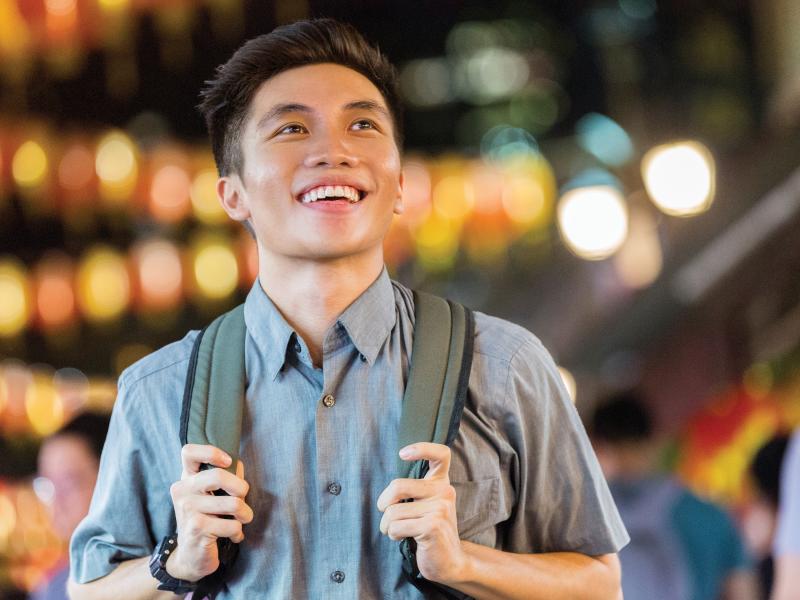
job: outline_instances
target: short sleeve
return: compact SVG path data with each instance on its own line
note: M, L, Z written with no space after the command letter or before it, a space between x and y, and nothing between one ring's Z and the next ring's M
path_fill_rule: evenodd
M113 571L120 562L152 554L157 539L174 529L174 514L169 489L170 484L180 476L180 446L175 417L153 398L165 392L165 374L156 374L148 384L138 381L126 386L124 374L121 379L106 441L101 457L98 477L88 514L73 533L70 544L70 578L79 583L86 583L104 576Z
M629 539L582 423L564 385L553 360L537 338L530 335L511 359L506 389L505 426L516 455L516 486L518 503L511 517L507 535L509 550L520 552L541 552L572 551L594 556L618 552Z
M774 552L775 556L800 555L800 429L793 436L784 458L781 475L780 504L777 530L774 545Z

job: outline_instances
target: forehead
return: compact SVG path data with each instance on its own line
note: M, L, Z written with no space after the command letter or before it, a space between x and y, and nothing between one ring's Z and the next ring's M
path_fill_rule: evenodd
M340 109L353 101L364 100L372 100L388 110L385 100L376 86L365 76L349 67L332 63L323 63L291 68L281 72L262 83L252 98L249 110L250 122L256 121L276 104L300 103L319 111Z

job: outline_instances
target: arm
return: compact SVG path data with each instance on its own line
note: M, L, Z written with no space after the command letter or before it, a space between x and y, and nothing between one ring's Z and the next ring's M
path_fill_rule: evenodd
M771 600L794 600L797 596L797 590L800 589L800 555L784 555L776 558L775 563L775 578L772 591Z
M122 600L174 600L182 597L169 592L157 591L157 582L151 575L148 566L149 556L123 562L113 571L106 576L85 584L80 584L70 580L68 584L68 593L70 600L106 600L113 597Z
M378 498L378 508L385 513L381 522L381 531L395 541L412 536L417 542L417 561L420 572L425 578L451 587L481 600L527 599L616 600L621 597L620 566L615 554L592 557L572 552L560 552L536 554L520 554L501 551L460 540L458 536L454 489L449 483L450 448L441 444L419 443L400 450L404 460L429 460L430 469L424 480L395 479ZM415 502L402 502L410 497Z

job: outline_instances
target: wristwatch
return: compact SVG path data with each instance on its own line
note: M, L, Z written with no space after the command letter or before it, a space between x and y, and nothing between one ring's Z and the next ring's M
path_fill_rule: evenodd
M152 576L160 582L157 588L159 590L171 591L176 594L184 594L195 591L197 587L197 583L172 577L166 570L166 564L168 559L174 552L177 547L177 533L166 536L156 548L150 558L149 566Z

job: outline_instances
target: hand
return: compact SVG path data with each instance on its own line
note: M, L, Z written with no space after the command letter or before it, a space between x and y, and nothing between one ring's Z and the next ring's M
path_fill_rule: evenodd
M199 469L205 463L215 467L228 467L232 459L221 450L209 445L186 444L180 453L183 467L181 480L173 483L170 489L177 522L178 548L166 563L166 570L173 577L189 581L196 581L217 570L219 563L217 537L227 537L237 544L244 539L243 525L252 521L254 512L244 501L250 485L244 480L244 467L241 461L237 462L236 476L222 468ZM212 493L219 488L226 491L230 496L217 496ZM219 515L230 515L234 518L223 518Z
M381 494L378 500L378 509L384 513L380 525L381 531L395 541L411 536L417 542L416 557L419 571L426 579L448 585L463 579L467 566L467 557L462 547L457 528L456 493L449 480L449 470L451 455L450 448L445 445L421 442L402 448L399 456L406 461L429 460L429 470L423 479L394 479ZM411 498L414 502L402 502Z

